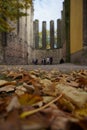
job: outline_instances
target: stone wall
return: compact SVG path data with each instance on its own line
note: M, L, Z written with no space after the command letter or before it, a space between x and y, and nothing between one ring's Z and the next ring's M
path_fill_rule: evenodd
M76 63L82 65L87 65L87 46L84 46L84 48L82 50L72 54L71 57L71 61L72 63Z
M5 45L2 44L2 38L0 34L0 64L12 64L10 65L15 64L27 64L28 62L28 50L27 46L28 46L26 42L21 39L14 33L9 33L7 36L7 44Z
M52 57L53 59L53 64L58 64L60 60L62 57L62 49L54 49L50 50L52 49L48 50L42 50L38 49L40 50L34 50L33 55L33 59L38 59L38 64L41 64L41 62L43 58Z
M55 37L54 33L55 35L54 31L55 33L54 26L54 22L52 19L49 24L50 24L49 37L49 38L48 40L46 29L47 31L46 25L46 21L43 21L42 24L42 40L40 41L42 45L41 49L38 45L39 45L38 37L39 35L39 28L38 23L39 25L39 20L35 20L34 23L34 50L31 52L33 53L32 60L34 59L38 59L38 64L41 64L42 59L45 58L45 59L48 58L52 57L53 59L53 64L58 64L60 60L60 59L64 57L63 54L63 50L60 45L62 43L60 43L61 41L59 40L61 36L60 33L61 29L58 29L62 27L60 27L60 23L59 25L57 21L57 33ZM57 37L57 44L55 41ZM47 45L49 44L49 47L47 49ZM55 48L55 44L57 45ZM48 42L49 39L49 43Z
M77 63L78 64L82 62L82 51L78 51L78 52L72 54L71 57L71 62L73 63Z
M28 51L27 47L27 43L21 39L18 38L15 33L12 33L8 35L7 38L7 46L4 47L5 51L5 64L27 64L28 62L28 54L27 49Z
M2 42L2 36L0 32L0 64L4 63L3 62L4 55L3 52L3 48L1 40Z

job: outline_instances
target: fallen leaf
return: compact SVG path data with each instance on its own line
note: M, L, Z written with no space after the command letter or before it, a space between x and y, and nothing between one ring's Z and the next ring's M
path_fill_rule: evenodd
M79 85L79 87L85 88L83 87L87 87L87 78L81 77L80 78L79 77L77 81Z
M5 85L9 82L5 80L0 80L0 87Z
M18 90L26 92L27 91L25 87L22 85L18 86L17 85L16 90Z
M12 85L7 85L5 86L0 88L0 92L10 92L15 90L16 86Z
M75 106L69 101L71 100L69 100L64 97L62 97L62 98L58 100L58 107L63 110L65 111L72 112L75 110Z
M26 88L27 92L31 94L35 91L35 87L31 84L32 85L28 85L28 84L24 82L23 85L24 88Z
M18 96L19 101L21 105L32 105L38 102L43 100L41 96L37 95L36 95L25 93L25 94Z
M62 97L62 93L60 96L56 97L56 98L45 105L41 107L34 110L33 110L26 112L22 113L20 116L21 118L25 118L27 116L31 115L40 111L44 109L50 105L58 100Z
M17 96L16 96L12 98L9 104L6 109L7 111L8 112L9 112L16 108L20 108L20 104L18 100Z
M26 117L28 118L21 119L21 126L23 130L43 130L47 129L50 125L51 122L48 120L48 116L47 115L43 115L40 113L34 113L36 114Z
M71 103L80 108L84 106L86 104L87 100L87 92L82 91L73 87L63 84L59 84L55 86L56 90L56 94L60 93L58 94L62 93L67 99L71 101Z
M42 79L41 81L40 79L40 83L44 85L42 86L51 86L52 84L52 82L50 80L46 79Z
M15 108L15 110L11 111L8 115L5 120L1 120L0 123L0 130L21 130L21 126L18 112Z

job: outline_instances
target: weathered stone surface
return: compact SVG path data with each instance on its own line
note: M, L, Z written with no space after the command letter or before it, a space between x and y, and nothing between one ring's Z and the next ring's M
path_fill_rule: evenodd
M22 40L20 41L21 40L16 37L18 36L15 36L14 32L13 34L9 35L11 34L8 35L7 46L5 48L5 64L27 64L28 60L27 53L27 43Z
M61 46L61 20L59 18L57 21L57 48L60 48Z
M54 41L55 43L54 36L54 21L52 19L50 22L50 45L51 49L54 49Z
M38 49L39 47L39 21L37 20L35 20L34 23L33 27L34 25L34 39L35 49Z
M46 39L47 41L46 36L46 21L43 21L42 26L42 49L46 49Z
M53 59L53 64L58 64L60 60L61 57L62 59L62 49L54 49L46 50L48 49L44 50L40 49L42 50L35 50L35 52L34 50L35 56L38 60L38 64L41 64L42 59L45 58L46 59L48 57L52 57Z
M5 35L1 36L0 37L0 42L2 41L2 43L0 43L0 60L0 64L26 64L30 63L30 62L32 58L31 54L32 54L33 37L33 7L30 7L27 11L28 14L30 14L26 17L22 17L20 18L18 23L14 24L10 21L9 21L12 26L16 28L10 33L9 32L7 36L6 34L6 38L5 40ZM19 24L18 26L16 25ZM6 40L6 45L5 43Z

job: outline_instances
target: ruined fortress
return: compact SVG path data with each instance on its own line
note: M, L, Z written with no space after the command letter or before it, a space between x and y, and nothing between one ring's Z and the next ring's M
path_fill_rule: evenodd
M46 25L46 21L43 21L42 24L42 37L41 35L42 40L40 42L39 28L39 20L37 20L33 21L34 12L34 8L32 5L27 11L29 15L26 17L24 17L20 18L14 26L15 26L15 30L12 32L8 34L4 32L0 34L0 64L32 64L32 60L34 59L38 59L38 64L41 64L41 60L44 58L51 57L53 57L53 64L58 64L61 58L63 57L66 63L67 62L79 62L82 60L81 57L83 50L83 46L86 45L87 47L87 16L86 18L87 12L87 1L85 0L64 0L63 5L63 9L61 12L61 19L58 19L57 22L57 28L56 35L55 37L54 22L52 19L49 24L50 25L49 36L49 37L48 37L47 33ZM50 39L49 40L49 49L47 46L47 37ZM39 45L39 42L41 44L41 48ZM56 40L55 38L56 36Z

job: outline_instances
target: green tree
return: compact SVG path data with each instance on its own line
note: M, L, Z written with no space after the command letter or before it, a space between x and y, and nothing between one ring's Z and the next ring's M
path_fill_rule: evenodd
M24 8L25 10L29 8L31 6L32 2L32 0L0 0L0 32L8 32L13 30L13 29L10 23L9 22L9 21L14 22L19 18L23 16L26 16L27 15L26 11L24 13Z

